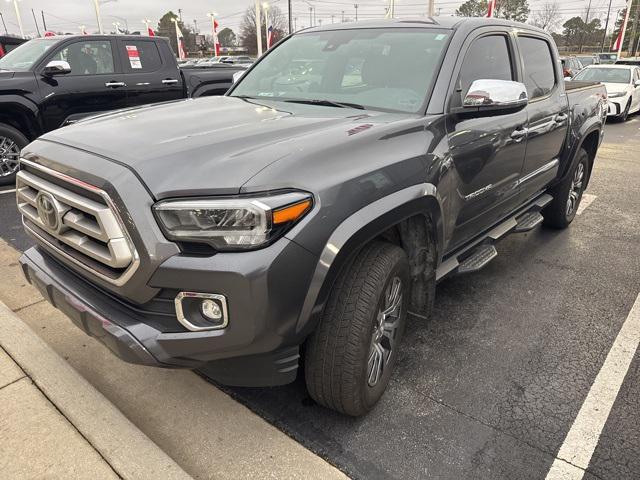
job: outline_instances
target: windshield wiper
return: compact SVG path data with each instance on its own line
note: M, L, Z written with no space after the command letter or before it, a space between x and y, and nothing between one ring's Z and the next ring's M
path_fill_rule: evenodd
M351 108L363 110L366 108L364 106L359 104L346 102L339 102L323 99L291 99L289 100L285 100L285 102L292 103L308 104L313 105L326 106L330 106L342 108Z

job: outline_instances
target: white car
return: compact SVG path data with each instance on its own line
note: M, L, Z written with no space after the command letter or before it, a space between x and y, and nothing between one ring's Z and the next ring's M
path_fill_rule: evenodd
M573 81L579 81L600 82L604 84L606 88L608 96L608 116L614 116L625 122L629 114L640 111L640 67L629 65L591 65L586 67L573 77Z

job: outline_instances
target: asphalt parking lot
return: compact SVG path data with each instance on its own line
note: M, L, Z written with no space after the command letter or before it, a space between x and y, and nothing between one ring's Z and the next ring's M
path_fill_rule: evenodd
M605 143L601 149L583 209L570 229L561 232L539 229L526 234L513 235L498 245L499 256L487 268L475 274L450 278L438 286L435 315L429 320L411 319L395 376L380 404L368 417L349 419L314 405L306 394L302 380L286 387L263 389L224 389L240 402L354 478L545 479L560 449L567 446L569 432L573 432L583 404L590 394L640 292L640 114L628 122L607 124ZM640 479L640 355L636 352L604 425L595 440L593 452L583 479ZM12 193L0 193L0 236L22 251L32 243L21 230Z

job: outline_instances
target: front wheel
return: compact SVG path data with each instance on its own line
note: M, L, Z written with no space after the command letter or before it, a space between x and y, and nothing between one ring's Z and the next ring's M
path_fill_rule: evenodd
M582 147L577 154L577 161L573 169L564 181L552 189L550 193L553 197L553 201L543 210L544 222L545 225L553 228L562 229L566 228L574 219L578 209L586 183L587 179L589 164L589 155Z
M358 416L370 411L385 391L395 364L406 320L410 287L409 265L406 254L401 248L385 242L375 241L365 247L339 276L330 295L319 326L308 340L305 357L305 376L308 390L311 396L317 403L345 414Z
M0 185L6 185L15 183L15 177L19 167L20 151L28 142L27 138L14 128L5 124L0 124Z
M632 100L630 98L623 112L620 116L619 118L621 122L626 122L628 118L631 106Z

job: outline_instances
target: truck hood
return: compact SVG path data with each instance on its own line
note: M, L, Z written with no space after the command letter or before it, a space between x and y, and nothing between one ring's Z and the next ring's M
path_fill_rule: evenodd
M627 84L615 83L603 83L606 89L608 95L614 94L617 93L625 93L629 92L630 88L631 87Z
M238 193L244 183L271 164L287 157L315 154L340 142L348 142L369 130L376 130L386 124L413 116L342 108L243 99L232 97L207 97L195 100L189 100L124 110L100 116L50 132L41 138L91 152L133 170L157 199L180 196L232 194Z

